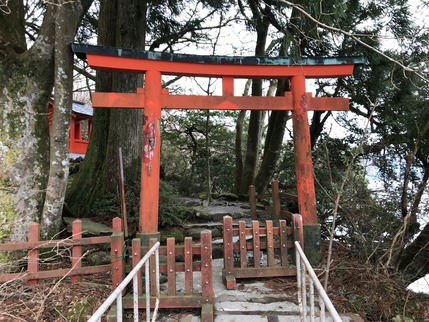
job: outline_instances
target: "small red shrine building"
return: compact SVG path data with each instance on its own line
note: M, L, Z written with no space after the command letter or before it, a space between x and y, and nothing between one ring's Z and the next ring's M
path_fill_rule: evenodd
M76 101L73 101L72 108L72 114L70 123L69 136L69 149L70 157L73 158L81 157L85 155L88 146L92 128L92 119L93 111L92 107L84 103ZM49 128L51 131L54 103L51 99L48 104L48 112Z

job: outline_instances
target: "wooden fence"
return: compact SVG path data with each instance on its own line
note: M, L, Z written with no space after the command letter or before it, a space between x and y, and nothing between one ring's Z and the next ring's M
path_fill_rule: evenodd
M223 281L227 289L236 289L236 278L253 278L283 276L296 276L296 268L294 264L294 241L299 241L303 247L303 240L302 219L300 215L293 215L293 220L288 227L286 220L279 220L279 227L273 227L273 223L270 219L265 222L265 227L260 227L259 221L252 221L252 227L246 227L245 221L240 221L238 227L233 227L232 217L228 216L224 216L223 223L224 255L224 268L222 272ZM261 264L261 255L264 254L266 260Z
M249 194L250 212L252 220L265 219L274 219L276 220L283 219L291 221L292 213L285 209L281 209L281 200L287 200L292 201L297 203L298 199L296 195L294 195L280 191L278 181L274 180L271 184L271 193L261 193L257 194L256 190L254 185L249 186ZM258 209L258 203L262 202L265 203L263 209Z
M35 285L42 279L70 276L73 283L81 282L82 275L110 272L112 268L112 264L99 265L93 266L82 266L82 260L83 256L82 251L83 246L89 246L99 244L104 244L111 245L111 236L89 237L82 238L82 222L78 219L72 222L72 239L50 240L40 241L40 227L38 223L32 223L29 227L28 242L21 242L0 244L0 251L8 252L15 251L27 251L27 265L26 270L18 273L8 273L0 274L0 284L15 279L19 279L25 281L30 285ZM71 267L58 269L47 269L41 270L41 261L44 261L42 250L47 254L57 254L61 251L66 249L70 250L67 255L71 260ZM121 218L114 218L112 226L114 235L121 231Z
M213 309L214 299L212 265L212 236L210 230L203 230L200 235L200 244L193 244L191 237L186 237L183 245L175 245L175 238L168 238L165 246L161 246L159 250L160 260L159 272L164 273L167 277L167 282L166 289L161 292L160 297L159 308L201 308L201 321L205 322L209 322L213 321ZM117 261L115 266L119 266L116 271L125 272L131 271L148 250L156 243L155 239L151 239L149 247L142 247L140 244L140 239L133 239L131 248L132 266L126 266L124 261ZM150 259L150 276L151 294L156 294L156 287L155 259L153 255ZM138 277L139 301L139 308L146 308L146 298L144 293L143 295L142 279ZM123 297L123 309L133 309L133 299L132 294ZM156 297L152 296L150 302L153 309L155 306ZM178 274L183 274L180 279L180 284Z

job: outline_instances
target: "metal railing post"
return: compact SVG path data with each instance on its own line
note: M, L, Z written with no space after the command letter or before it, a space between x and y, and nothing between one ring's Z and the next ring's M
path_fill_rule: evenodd
M339 315L325 291L304 253L298 241L294 242L296 253L296 266L297 272L298 294L298 302L301 314L301 321L307 321L307 307L306 280L306 276L308 273L309 283L310 321L315 321L314 294L314 288L315 286L319 296L320 316L320 321L325 321L325 306L330 314L333 321L338 322L342 321Z
M159 304L160 291L159 274L159 249L160 243L157 241L131 271L104 302L89 319L88 322L96 322L101 321L102 316L116 300L117 306L117 321L122 321L122 294L127 285L133 280L133 305L134 321L138 322L138 307L139 303L138 298L138 282L137 277L140 270L145 264L146 274L146 307L147 321L150 321L150 300L149 267L149 260L152 255L155 254L156 268L156 304L154 309L154 313L152 321L155 321Z

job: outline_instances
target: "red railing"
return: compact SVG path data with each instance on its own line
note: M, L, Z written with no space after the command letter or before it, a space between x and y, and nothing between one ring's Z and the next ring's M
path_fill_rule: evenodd
M89 266L83 266L82 261L83 257L82 250L83 246L88 246L100 244L104 244L113 245L113 240L111 236L89 237L82 238L82 222L78 219L72 222L72 235L71 239L51 240L40 241L40 225L37 223L32 223L29 227L28 242L21 242L0 244L0 251L6 252L19 251L27 251L27 269L17 273L6 273L0 274L0 284L15 279L19 279L25 281L30 285L38 284L38 280L52 278L70 276L73 283L77 283L81 281L83 275L110 272L113 264ZM41 250L48 254L52 252L57 254L66 249L72 250L67 255L71 260L71 267L56 269L41 269ZM113 235L121 230L121 218L113 218Z

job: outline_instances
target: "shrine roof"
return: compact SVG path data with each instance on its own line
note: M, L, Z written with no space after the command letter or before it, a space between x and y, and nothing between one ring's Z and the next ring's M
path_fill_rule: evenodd
M331 57L305 57L298 59L287 57L273 57L251 56L228 56L206 55L198 55L173 53L135 50L111 47L80 44L71 44L72 50L79 59L87 59L87 54L96 55L117 57L143 59L159 61L181 62L188 63L237 65L284 66L306 65L310 66L331 65L352 65L365 64L367 61L365 57L361 56Z

